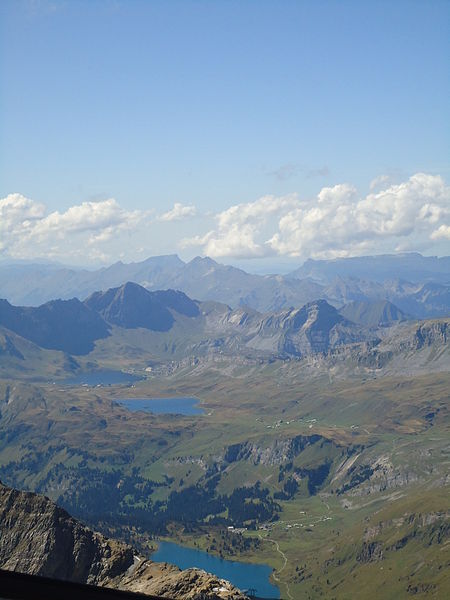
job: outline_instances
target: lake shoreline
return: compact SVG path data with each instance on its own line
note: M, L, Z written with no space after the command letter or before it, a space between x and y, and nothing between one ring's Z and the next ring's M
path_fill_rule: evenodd
M248 556L231 557L227 558L221 556L217 553L202 549L191 544L186 540L182 540L165 537L154 540L159 547L150 555L150 559L156 562L167 562L174 564L183 569L195 567L212 573L220 578L228 580L241 590L256 589L258 598L270 600L279 600L281 596L279 587L273 580L274 567L264 562L253 560Z

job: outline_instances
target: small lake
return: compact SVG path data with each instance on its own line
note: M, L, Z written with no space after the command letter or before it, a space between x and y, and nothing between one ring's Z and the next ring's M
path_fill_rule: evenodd
M170 414L195 415L204 414L204 410L198 406L199 402L198 398L184 397L179 397L175 398L143 398L121 399L114 401L132 411L141 411L150 412L156 414Z
M142 377L121 371L107 370L101 370L97 371L94 371L82 373L67 379L61 383L68 385L87 385L91 386L102 385L109 385L131 383L141 380Z
M174 564L183 569L197 567L229 581L241 590L255 589L258 597L263 598L280 599L280 590L268 581L273 569L267 565L243 563L243 562L224 560L200 550L189 548L170 542L159 542L158 550L151 555L151 559L157 562L166 562Z

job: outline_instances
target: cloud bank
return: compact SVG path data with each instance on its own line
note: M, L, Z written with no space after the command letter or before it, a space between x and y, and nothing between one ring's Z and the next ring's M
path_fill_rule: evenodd
M102 251L100 247L103 243L133 231L148 218L148 214L142 211L128 211L119 206L115 199L109 199L99 202L85 202L71 207L64 212L55 211L47 214L45 206L15 192L0 200L0 254L16 258L28 258L44 257L52 259L77 258L91 260L100 260L109 258Z
M15 192L0 200L0 256L21 259L45 258L67 262L84 263L122 259L133 260L160 253L170 253L179 248L192 255L201 254L224 259L243 259L276 256L307 258L327 258L410 250L450 253L450 188L440 176L417 173L402 183L392 184L390 178L380 177L374 181L368 194L362 196L352 184L344 183L324 188L314 197L305 200L295 193L283 196L266 195L254 201L235 205L215 214L198 214L195 207L176 203L171 210L152 217L150 211L124 209L114 198L98 202L83 202L64 211L49 212L43 204Z
M199 247L202 254L214 257L252 258L276 255L305 258L309 257L322 258L342 257L385 250L390 251L423 247L432 247L433 240L448 239L450 227L450 189L440 176L417 173L404 182L361 196L354 186L346 183L323 188L316 197L305 201L296 194L281 197L265 196L254 202L234 206L216 215L216 227L203 235L184 239L182 243L183 247ZM383 178L378 178L377 187L383 183Z

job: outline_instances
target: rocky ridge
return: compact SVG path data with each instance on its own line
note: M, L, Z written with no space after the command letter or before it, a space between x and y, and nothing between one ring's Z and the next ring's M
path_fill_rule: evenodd
M246 442L233 444L227 447L223 459L227 463L231 463L243 460L251 460L253 464L274 465L280 465L292 459L308 446L312 445L320 441L325 441L324 437L314 434L307 436L300 435L293 437L276 439L270 446L264 447L251 442Z
M183 293L170 290L151 292L137 284L129 282L120 287L94 293L83 303L75 299L66 301L53 301L36 308L11 306L6 300L0 300L0 327L17 334L47 349L54 349L77 355L86 355L94 349L94 342L121 335L126 331L140 329L152 354L157 353L154 340L159 339L162 353L168 349L185 355L187 351L203 354L217 351L231 353L243 350L257 355L296 356L324 352L341 345L373 339L374 334L347 320L332 306L323 299L311 302L298 309L291 309L278 313L261 314L254 310L232 309L225 304L195 302Z
M199 600L246 600L246 596L228 582L198 569L181 570L176 566L165 563L156 563L138 555L132 547L119 541L107 538L101 534L92 531L44 496L16 490L0 483L0 565L2 569L95 585L110 587L160 596L174 599Z

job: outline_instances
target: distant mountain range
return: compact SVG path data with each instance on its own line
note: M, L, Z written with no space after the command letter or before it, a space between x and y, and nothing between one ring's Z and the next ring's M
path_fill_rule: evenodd
M394 360L394 369L413 368L420 371L425 363L431 369L430 359L438 369L449 358L446 348L449 326L449 318L415 322L389 301L353 302L345 305L339 310L323 299L312 301L301 307L266 313L243 307L234 308L214 301L194 301L182 292L171 290L152 292L135 283L128 282L122 286L93 294L83 302L76 299L51 301L36 308L12 306L7 300L0 300L0 373L42 378L46 372L54 377L65 377L81 369L96 369L101 364L126 364L141 370L148 365L193 364L198 360L222 359L266 363L275 360L306 359L328 362L330 369L337 363L342 368L382 368Z
M289 275L298 279L310 278L323 284L331 283L336 277L370 280L381 283L387 280L401 279L416 283L431 281L446 283L450 283L450 257L425 257L416 252L344 258L329 260L308 260L298 269Z
M321 299L338 308L352 302L389 301L406 314L416 318L447 316L450 312L450 257L424 257L419 254L407 254L352 258L327 261L308 260L304 265L287 276L275 275L254 275L237 268L221 264L209 258L195 258L186 264L175 255L152 257L142 262L126 264L120 262L95 271L68 269L45 264L34 264L0 266L0 296L17 305L31 306L45 303L56 298L63 299L77 298L82 301L96 291L119 287L128 282L134 282L152 291L166 289L180 290L193 299L203 301L210 300L225 303L234 308L244 306L262 312L272 312L300 306Z
M193 301L183 292L169 290L152 292L135 283L128 282L122 286L102 292L96 292L83 302L76 299L66 300L53 300L38 307L15 307L5 300L0 300L0 326L46 349L57 350L76 355L85 355L92 351L95 341L114 335L117 328L131 330L139 328L163 335L166 345L173 345L175 336L179 345L201 354L212 348L221 348L225 351L235 352L238 347L266 355L302 355L319 352L325 352L339 345L371 339L375 336L346 318L324 300L313 301L300 308L273 313L261 313L241 308L234 309L221 303ZM21 352L12 345L11 338L6 335L9 352ZM147 345L153 348L150 338Z

